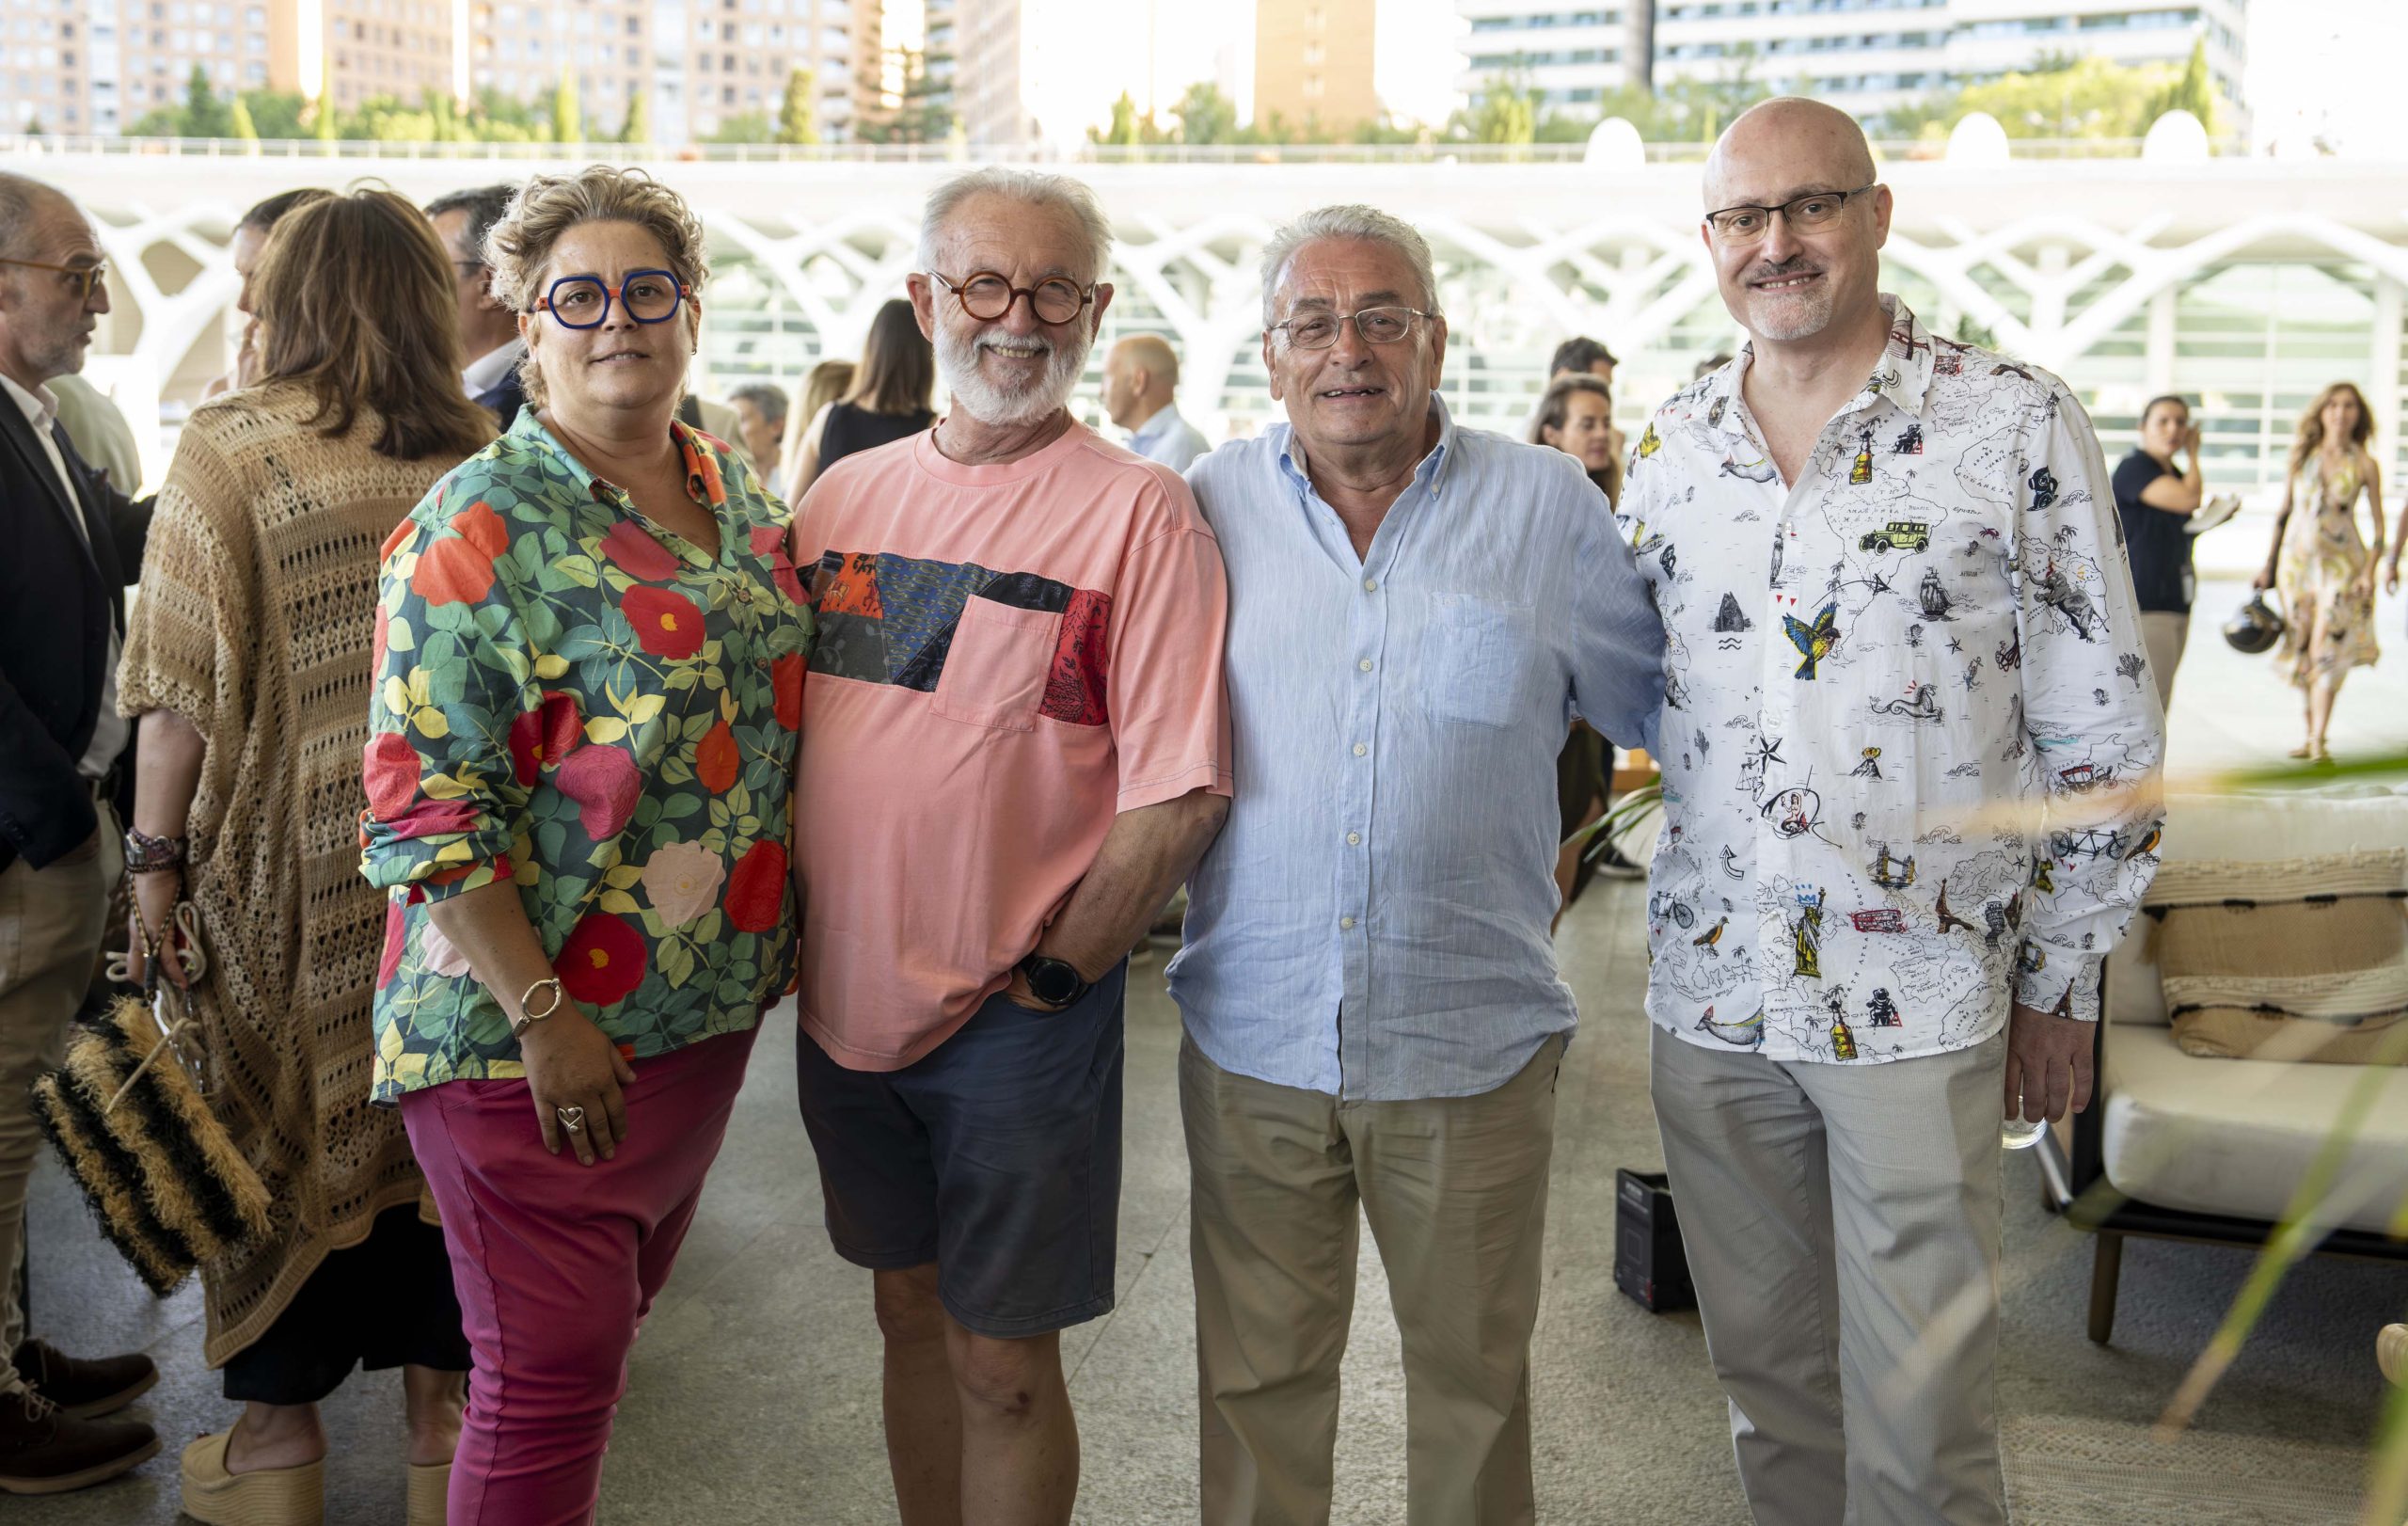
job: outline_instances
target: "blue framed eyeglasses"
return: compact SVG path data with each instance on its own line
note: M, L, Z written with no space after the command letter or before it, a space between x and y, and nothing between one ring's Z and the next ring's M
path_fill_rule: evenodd
M587 274L563 277L554 281L546 295L535 303L536 310L548 310L562 326L581 330L598 327L606 321L614 299L635 323L658 324L675 316L688 290L672 271L644 269L627 272L615 293L598 276Z

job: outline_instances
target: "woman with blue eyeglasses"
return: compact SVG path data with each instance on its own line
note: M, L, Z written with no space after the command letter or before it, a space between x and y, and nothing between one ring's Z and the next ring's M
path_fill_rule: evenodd
M508 433L439 483L385 546L361 834L364 873L391 893L374 999L376 1103L398 1106L440 1212L475 1366L448 1500L452 1526L568 1526L592 1520L603 1454L637 1327L666 1279L724 1134L762 1009L789 984L795 940L789 881L789 807L811 623L786 548L787 516L728 446L676 421L706 276L702 230L678 197L640 172L601 167L530 182L486 241L496 291L520 313L528 407Z

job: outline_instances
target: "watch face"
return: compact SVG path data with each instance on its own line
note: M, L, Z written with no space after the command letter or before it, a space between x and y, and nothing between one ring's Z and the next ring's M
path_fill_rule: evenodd
M1074 969L1065 962L1054 961L1041 961L1036 962L1030 974L1031 990L1039 999L1055 1006L1067 1005L1077 993L1079 978Z

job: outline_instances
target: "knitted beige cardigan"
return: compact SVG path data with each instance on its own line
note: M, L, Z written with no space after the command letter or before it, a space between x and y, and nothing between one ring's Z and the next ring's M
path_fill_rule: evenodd
M188 421L157 502L119 673L120 711L171 710L198 730L207 749L189 819L188 896L198 911L210 968L197 997L211 1057L212 1105L262 1177L274 1202L271 1233L204 1264L207 1363L217 1368L264 1333L330 1251L361 1243L383 1210L420 1200L422 1183L396 1110L371 1107L372 1002L386 926L386 897L359 876L357 840L382 543L454 460L395 461L372 451L382 421L363 412L341 438L329 438L306 422L315 406L305 388L276 381L203 405Z

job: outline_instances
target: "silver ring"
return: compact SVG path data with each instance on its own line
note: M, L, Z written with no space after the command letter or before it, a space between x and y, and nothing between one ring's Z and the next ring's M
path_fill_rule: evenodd
M581 1132L585 1126L585 1111L580 1105L558 1106L555 1111L561 1124L571 1133Z

